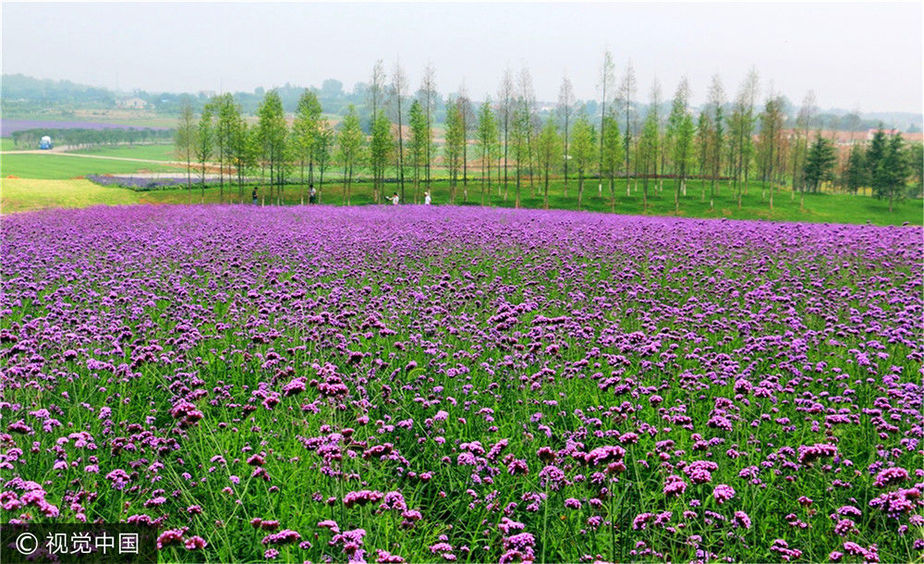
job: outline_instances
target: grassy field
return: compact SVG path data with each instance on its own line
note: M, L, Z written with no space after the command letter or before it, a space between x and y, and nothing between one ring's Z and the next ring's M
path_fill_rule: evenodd
M153 144L151 145L128 145L110 146L79 150L70 152L76 154L115 157L144 159L148 160L169 161L177 160L176 158L173 144Z
M78 177L90 174L127 174L140 171L163 172L177 171L178 169L164 165L124 161L87 158L57 154L5 154L0 157L0 175L4 178L11 176L20 178L43 179L66 179Z
M4 179L0 193L0 209L3 214L49 208L78 208L96 205L122 205L142 203L141 194L128 190L103 187L83 179L69 180Z
M772 211L758 184L753 184L747 194L743 196L740 210L729 185L720 184L715 200L714 208L710 209L708 198L703 200L701 187L695 182L690 185L686 196L681 196L680 214L674 212L673 181L665 181L663 192L650 186L647 210L643 209L641 188L627 196L624 182L617 182L615 213L711 218L758 219L782 221L845 223L871 223L879 225L899 225L906 222L917 225L924 223L924 208L920 199L913 199L896 202L893 213L888 212L888 202L865 196L826 193L806 194L804 208L800 207L799 193L793 198L791 192L781 191L774 195L774 206ZM225 187L223 194L216 186L201 191L197 186L190 191L182 188L136 193L117 188L105 188L112 192L127 192L118 203L131 198L150 203L171 204L234 202L250 203L253 186L245 186L242 199L236 186ZM92 172L97 160L58 156L51 158L66 161L61 172L46 168L37 169L33 174L43 174L48 178L70 178ZM550 186L549 206L554 209L578 209L576 183L571 182L566 193L560 180ZM55 206L54 199L43 193L39 203L33 201L29 191L21 188L12 196L3 195L8 211ZM587 211L610 212L611 205L606 185L603 196L599 195L596 183L587 183L581 209ZM505 198L502 189L495 185L486 191L485 205L496 207L515 207L515 186L511 185ZM534 191L525 182L521 187L521 207L537 209L544 207L541 189L537 183ZM354 205L374 204L371 182L352 184L350 203ZM481 205L481 183L469 182L467 202L461 184L457 189L456 203L460 205ZM343 184L324 184L321 193L321 203L335 205L343 204ZM283 190L281 201L283 205L300 204L305 197L304 186L290 185ZM433 205L444 205L450 202L448 181L438 181L433 184ZM138 163L99 160L97 172L103 167L108 173L119 166L127 170L138 170ZM266 187L259 187L260 203L269 204L275 202ZM414 187L407 183L403 203L414 203ZM397 184L386 184L385 191L389 194L400 190ZM2 175L29 176L25 174L8 173L4 162ZM152 165L151 170L179 170ZM93 203L108 203L96 200L100 193L94 190ZM18 155L22 157L49 158L44 155ZM154 152L154 145L142 149ZM422 188L417 201L422 202Z

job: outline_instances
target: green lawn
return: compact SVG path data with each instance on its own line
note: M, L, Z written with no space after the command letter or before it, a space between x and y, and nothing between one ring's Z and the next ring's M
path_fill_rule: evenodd
M0 209L3 214L49 208L76 208L97 205L122 205L142 203L141 195L126 189L114 189L97 185L85 179L64 180L16 179L3 178L0 182Z
M76 154L131 158L164 161L169 161L176 160L174 144L154 144L152 145L127 145L109 146L78 150L69 152Z
M12 154L0 155L0 176L5 177L12 176L22 178L45 179L65 179L78 177L90 174L125 174L145 170L153 172L171 172L179 169L161 165L123 161L76 157L50 153L48 154Z
M780 221L889 224L896 225L906 222L916 225L924 224L924 204L920 199L896 201L893 213L888 212L888 203L867 196L823 193L806 195L804 208L800 209L799 194L792 198L789 191L780 191L774 195L774 208L770 210L768 199L763 199L760 185L752 184L739 209L729 186L720 185L713 210L709 208L708 195L704 202L700 185L695 181L688 189L687 196L681 197L680 216L691 217L745 219L762 219ZM253 186L245 186L242 198L236 186L226 186L222 192L216 187L187 190L183 188L143 192L111 187L103 188L104 192L95 192L93 203L151 203L172 204L234 202L250 203ZM673 181L665 181L663 193L650 185L648 211L643 213L641 189L626 196L625 183L617 183L615 211L622 214L674 215ZM28 188L29 180L22 180L23 185L14 194L4 193L3 197L5 212L55 206L54 198L46 191L42 192L40 205L31 201L32 195ZM550 208L577 209L576 183L571 182L566 196L563 191L563 183L557 182L550 187ZM597 193L597 183L586 184L582 210L608 212L611 208L606 185L603 198ZM515 185L510 185L506 200L495 184L486 195L486 205L514 207ZM373 204L371 183L353 183L351 191L351 205ZM324 184L321 196L323 204L343 205L343 184ZM544 205L538 185L535 194L525 182L521 187L521 208L540 208ZM457 205L479 205L481 196L480 183L470 181L467 203L461 185L457 190ZM303 186L286 186L281 197L283 205L300 204L304 195ZM440 181L433 184L433 204L438 205L449 204L448 182ZM403 202L414 203L414 187L407 183ZM272 200L268 188L262 186L259 190L260 201L269 204ZM400 192L399 185L388 183L385 193ZM118 199L114 202L100 201L101 196ZM79 186L95 186L88 183Z

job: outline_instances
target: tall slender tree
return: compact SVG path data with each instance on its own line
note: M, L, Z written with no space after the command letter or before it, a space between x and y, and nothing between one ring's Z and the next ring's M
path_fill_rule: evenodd
M778 162L781 149L783 117L782 106L782 100L771 93L765 104L764 110L760 117L759 154L759 161L763 184L769 187L769 204L771 211L773 208L773 199L775 178L774 174Z
M636 90L636 80L634 70L630 59L627 65L626 71L620 86L618 95L619 97L618 102L621 108L621 113L624 118L623 129L624 140L625 172L626 176L627 196L629 195L630 158L632 137L631 121L632 107L632 100Z
M569 147L570 119L573 112L573 108L575 101L572 84L568 77L564 76L560 87L557 108L558 117L561 125L563 153L562 156L563 164L564 186L564 195L567 196L568 181Z
M187 182L187 190L191 190L191 166L195 153L197 129L192 106L187 98L182 105L180 117L175 133L174 139L175 149L174 153L178 159L186 162Z
M409 111L410 133L410 140L409 144L411 153L411 158L413 170L414 194L414 203L419 203L419 191L422 178L422 169L425 163L425 159L428 151L427 147L429 136L429 132L427 124L427 119L423 107L419 101L415 99L412 103Z
M212 157L214 149L214 136L213 113L211 105L206 104L200 117L195 142L194 151L198 162L200 166L201 177L200 188L200 202L204 204L204 195L206 172L206 164Z
M319 121L322 111L321 105L316 95L310 89L305 89L299 99L296 107L292 130L293 142L293 147L300 165L302 190L301 203L304 205L306 186L313 183L313 164L314 146L318 137ZM305 176L306 164L309 168L309 175L307 181Z
M721 174L722 154L725 138L724 107L725 102L724 89L718 75L714 75L709 89L708 106L711 113L712 129L711 128L712 138L710 145L711 180L710 189L710 209L714 209L715 197L717 190L717 184Z
M446 139L444 153L450 176L450 204L455 202L457 183L461 165L463 148L465 141L464 126L461 106L457 100L449 99L447 103L446 131L445 135Z
M571 149L573 157L573 161L578 173L578 209L581 209L584 188L585 172L591 167L596 151L595 141L593 128L582 111L573 127L572 145Z
M431 155L431 150L433 146L432 130L433 126L433 114L435 110L436 83L435 80L435 69L429 62L425 68L420 90L420 96L423 107L426 120L426 141L424 145L425 152L424 156L425 160L425 179L427 191L431 191L431 166L432 162Z
M351 104L343 121L337 137L337 157L344 170L344 178L343 203L349 205L351 201L351 189L354 173L354 168L361 163L364 138L357 113L355 107Z
M623 152L623 142L618 124L618 115L616 109L611 109L606 116L602 126L604 131L602 144L603 148L602 174L605 174L608 179L610 196L610 205L611 211L615 211L615 178L622 166L624 157Z
M257 111L258 119L258 127L261 144L261 150L262 158L268 167L270 173L271 195L275 192L276 204L281 203L282 196L281 192L285 179L285 168L284 164L287 132L287 128L281 98L276 90L272 90L266 93Z
M557 164L561 141L553 115L549 116L546 121L537 139L537 159L544 176L544 208L549 209L549 183L551 169Z
M384 111L380 111L375 118L373 125L369 155L373 173L373 194L375 203L380 203L383 197L385 173L386 168L391 159L394 148L394 138L391 132L391 123L385 115Z
M482 171L481 194L481 206L485 205L485 196L490 180L490 166L492 158L497 151L498 135L497 125L495 117L489 97L480 107L477 131L477 141L481 156Z
M468 148L469 132L474 128L475 119L471 101L468 95L464 82L460 87L458 94L457 103L459 107L463 140L462 147L462 162L461 167L463 182L463 201L467 203L468 197Z
M602 195L602 181L604 170L604 140L606 136L607 115L606 110L608 99L608 95L611 95L615 78L615 64L611 53L609 49L605 49L603 60L601 67L598 87L601 91L600 130L598 168L599 179L598 186L598 193Z
M374 127L379 112L383 107L386 94L386 83L387 79L383 60L378 58L373 67L370 83L368 87L367 94L371 111L369 128L370 132Z
M403 107L403 100L406 95L407 85L407 79L399 61L396 61L392 75L391 96L393 106L397 120L397 139L398 143L397 160L398 179L400 187L400 197L402 202L405 201L404 148Z
M503 168L504 202L508 197L508 163L509 137L510 127L513 115L514 89L512 74L508 67L504 73L498 94L498 113L502 127L503 161Z

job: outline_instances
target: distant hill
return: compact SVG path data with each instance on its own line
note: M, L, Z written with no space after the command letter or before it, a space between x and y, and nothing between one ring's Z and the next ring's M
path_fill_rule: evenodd
M118 92L105 88L79 84L66 80L39 79L20 74L3 74L0 92L0 108L7 119L29 119L44 118L52 114L68 117L68 112L80 109L110 109L122 107L141 107L165 117L177 116L184 102L188 100L196 111L200 111L214 92L179 93L142 91ZM355 105L364 126L368 123L367 93L368 85L362 82L355 84L351 92L344 90L342 82L335 79L326 79L320 87L288 84L276 87L286 111L293 112L303 91L308 88L318 96L326 114L344 115L350 103ZM815 125L825 129L847 131L866 131L879 125L905 132L919 132L924 130L924 115L906 112L872 112L855 114L847 109L819 109ZM267 89L259 87L252 92L237 92L233 94L245 114L254 114ZM596 115L600 107L596 100L578 100L576 106L590 115ZM441 123L445 115L445 100L448 96L437 93L435 123ZM799 107L787 100L784 107L788 115L787 126L791 126ZM554 110L556 102L538 101L539 115L543 116ZM647 111L647 105L640 103L635 105L637 113ZM663 115L667 115L670 105L665 102Z

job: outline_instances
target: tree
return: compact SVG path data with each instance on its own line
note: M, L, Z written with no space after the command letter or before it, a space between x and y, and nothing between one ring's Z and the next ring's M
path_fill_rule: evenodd
M361 161L362 149L364 138L355 107L351 104L343 121L337 138L338 158L344 169L345 186L343 194L343 202L348 205L352 202L350 198L354 169Z
M511 139L513 151L513 155L516 163L515 184L515 207L519 208L520 202L520 194L523 163L528 160L529 140L530 118L526 104L522 102L522 97L519 97L514 105L512 120L512 128Z
M710 144L712 123L707 110L703 109L699 115L696 128L696 151L698 163L698 169L701 181L701 201L705 201L705 183Z
M318 198L317 200L320 205L322 200L323 190L323 180L325 171L330 163L332 147L334 142L334 132L328 120L322 118L319 120L315 140L313 146L313 160L317 165L319 173L319 183L317 192Z
M465 141L464 125L461 106L458 101L450 99L447 103L447 110L444 155L448 166L450 177L450 203L454 203L457 181L462 160L463 148Z
M206 163L212 156L214 148L213 142L214 136L214 127L212 121L213 117L211 105L206 105L201 114L196 137L194 151L201 170L200 197L202 203L204 203L204 191L205 185Z
M764 110L760 116L759 153L759 166L765 189L769 184L769 201L770 209L773 210L773 184L775 180L774 174L776 162L778 161L782 136L783 115L782 110L782 100L771 93L765 104Z
M862 145L858 144L852 144L848 157L842 181L848 192L856 194L861 187L868 185L869 181L869 176L864 151Z
M908 151L911 177L912 177L919 197L924 191L924 144L918 142L910 144Z
M434 110L434 100L436 92L435 71L432 64L428 63L425 69L420 91L426 122L426 139L424 145L425 168L426 174L425 176L427 191L431 191L431 148L433 147L432 132L432 114Z
M391 157L394 146L394 138L391 131L391 123L383 112L379 112L373 122L372 135L370 145L370 161L373 171L373 193L375 203L379 203L383 194L384 186L385 169Z
M427 123L427 119L422 106L418 100L414 100L410 109L410 146L414 180L414 203L418 202L419 190L421 178L421 169L424 164L424 159L428 153L429 129Z
M560 148L561 140L554 120L551 115L546 121L541 131L537 140L537 151L538 163L544 174L544 205L545 209L549 209L549 183L550 171L553 165L557 163L560 152Z
M405 197L404 170L403 117L402 109L403 99L406 95L407 85L407 80L399 62L396 61L392 76L391 95L397 119L397 127L398 149L397 155L398 159L397 165L400 188L401 201L403 202Z
M514 92L512 73L508 67L505 71L499 91L499 103L498 114L502 125L503 139L504 194L504 201L506 201L508 196L508 164L509 132L513 109L512 105Z
M477 131L477 143L481 153L482 175L481 206L485 204L485 194L487 189L487 185L490 181L490 162L497 150L498 136L497 124L489 98L481 106L479 111Z
M569 135L570 130L569 127L570 118L573 112L573 108L575 101L572 84L566 75L563 78L559 93L557 109L558 116L562 127L563 163L564 185L564 195L567 196L568 178L568 161L570 157L568 153Z
M371 108L370 126L370 130L373 129L380 109L382 109L383 102L386 92L386 75L383 60L378 58L373 67L371 81L367 91L367 94Z
M797 189L801 191L805 189L805 180L803 174L805 157L807 152L809 132L814 122L814 118L817 111L814 92L810 90L805 96L796 121L796 126L792 143L793 149L791 156L792 160L792 188L791 199L794 199L794 194Z
M272 90L266 93L257 111L258 119L258 128L261 147L261 157L269 168L270 176L271 198L275 187L276 203L281 203L281 192L285 177L285 168L284 164L287 132L287 125L285 119L281 100L276 90Z
M888 140L881 124L880 124L871 141L866 151L865 157L866 165L868 169L867 173L873 195L879 198L884 194L884 186L881 184L883 177L879 171L882 162L885 158L888 145Z
M598 184L598 193L602 193L602 178L604 171L604 141L606 137L607 116L606 109L608 92L612 92L613 84L615 77L615 67L612 55L609 49L605 49L603 61L600 73L600 78L598 86L601 90L600 138L599 143L598 173L600 176L600 181Z
M807 185L812 192L816 192L820 183L832 179L834 166L836 162L836 156L835 149L831 141L824 138L819 131L814 142L806 155L803 174ZM804 208L804 195L805 189L802 192L802 201L799 206Z
M191 190L191 163L194 157L195 153L197 131L194 114L191 105L188 100L182 106L180 118L175 133L174 141L175 147L175 154L178 159L186 162L187 180L187 190Z
M236 170L238 187L238 203L244 203L244 177L245 169L254 165L256 161L256 155L248 127L242 116L240 107L236 105L229 138L229 154L230 164Z
M685 76L679 83L673 99L668 120L664 151L668 154L676 177L675 186L675 213L679 213L679 197L681 193L686 194L685 180L693 151L693 145L695 129L689 110L689 86Z
M574 163L577 169L578 175L578 210L582 205L582 200L584 185L585 172L591 163L596 151L593 127L582 113L576 121L574 125L571 149Z
M229 93L225 93L213 101L218 115L218 120L216 132L216 143L219 159L219 184L220 190L219 202L223 202L224 172L226 165L230 168L233 152L234 132L241 118L241 112L239 107L234 101L233 96ZM230 184L230 170L228 174Z
M464 83L460 87L456 103L459 107L461 123L462 143L462 162L461 166L463 181L463 188L464 194L463 201L467 203L468 195L467 189L468 151L468 135L473 126L475 119L471 101L468 96Z
M625 75L619 89L619 97L618 102L621 108L621 112L624 117L624 147L626 183L627 189L627 197L629 194L629 189L630 157L632 136L631 131L631 122L630 118L632 109L632 101L636 88L636 80L634 71L631 61L628 62Z
M644 122L639 143L639 157L636 164L641 164L641 170L643 186L643 213L647 211L648 189L649 179L652 168L657 167L658 127L656 106L652 104L649 109Z
M875 167L872 174L873 186L877 199L889 198L889 211L893 213L893 203L895 199L901 199L904 195L904 190L907 179L911 171L903 140L900 134L895 134L886 143L882 158L870 165Z
M746 77L736 98L730 122L730 130L731 142L729 146L733 149L730 154L738 206L740 210L742 201L742 192L747 193L750 163L753 155L753 142L752 137L755 124L754 106L759 84L759 80L756 70L752 69Z
M615 178L623 163L623 144L618 124L618 118L615 110L611 110L602 123L603 128L601 137L603 137L601 144L603 148L603 154L601 174L605 174L609 180L611 211L615 211Z
M302 94L296 107L292 130L295 151L301 167L301 182L303 186L301 201L304 205L306 185L305 166L308 163L309 170L308 183L313 183L314 146L316 142L319 130L319 121L322 111L321 105L316 95L307 88Z
M724 113L724 89L718 75L714 75L709 91L708 107L711 113L712 123L712 137L710 145L711 180L710 189L710 209L714 209L714 202L717 189L717 182L721 172L722 156L723 145L725 138Z

